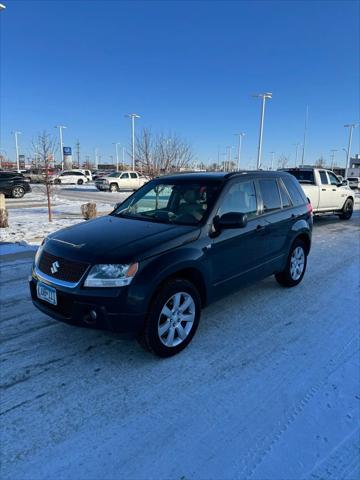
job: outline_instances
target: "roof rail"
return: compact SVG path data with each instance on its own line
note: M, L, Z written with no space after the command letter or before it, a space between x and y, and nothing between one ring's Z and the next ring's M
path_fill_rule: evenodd
M233 178L231 177L247 173L249 171L239 170L241 171L236 171L227 173L227 174L223 177L227 179L228 178Z

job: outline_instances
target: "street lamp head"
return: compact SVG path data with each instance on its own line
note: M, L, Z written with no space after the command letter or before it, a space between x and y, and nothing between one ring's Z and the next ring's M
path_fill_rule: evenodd
M264 92L266 93L261 93L252 95L253 97L260 98L266 98L271 99L272 97L272 93L270 92Z
M351 128L355 128L359 125L356 123L352 123L354 124L348 124L344 125L344 127Z
M126 114L125 117L130 118L141 118L141 116L135 113L130 113L132 114Z

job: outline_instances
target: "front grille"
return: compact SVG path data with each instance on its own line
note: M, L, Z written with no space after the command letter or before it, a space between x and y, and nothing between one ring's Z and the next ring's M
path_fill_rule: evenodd
M75 283L79 281L85 272L88 267L88 263L77 262L58 257L51 254L45 251L43 251L40 257L38 265L39 270L45 274L59 280L67 282ZM57 262L55 266L56 268L54 270L53 265ZM53 271L56 269L58 271Z

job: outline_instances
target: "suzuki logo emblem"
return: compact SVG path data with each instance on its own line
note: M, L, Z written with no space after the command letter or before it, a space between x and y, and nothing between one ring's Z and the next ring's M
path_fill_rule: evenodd
M53 274L57 273L60 267L59 263L57 262L59 261L56 261L52 263L51 268L51 270L50 268L52 274Z

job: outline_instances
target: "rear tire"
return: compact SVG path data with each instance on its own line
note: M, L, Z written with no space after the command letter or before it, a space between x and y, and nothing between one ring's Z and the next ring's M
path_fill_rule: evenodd
M141 345L146 349L161 357L170 357L182 351L191 341L196 332L200 320L201 308L201 303L200 296L197 289L192 283L184 279L176 278L166 282L157 292L150 306L143 330L139 338Z
M55 179L54 182L54 184L59 185L61 184L61 180L59 179Z
M12 198L21 198L23 197L25 193L25 189L21 186L15 186L12 190L11 194Z
M350 198L349 197L346 201L342 210L342 212L339 216L340 219L343 220L349 220L351 217L353 213L353 200Z
M119 190L119 188L117 184L116 183L112 183L109 188L110 190L110 192L118 192Z
M299 238L294 241L291 248L284 271L275 274L275 278L279 284L285 287L293 287L299 284L302 280L306 270L307 262L307 257L308 253L307 248L303 240Z

